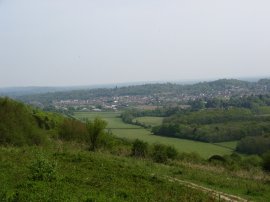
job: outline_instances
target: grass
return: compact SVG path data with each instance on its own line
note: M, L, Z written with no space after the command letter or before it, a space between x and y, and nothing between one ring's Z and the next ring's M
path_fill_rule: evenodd
M161 125L163 120L163 117L149 117L145 116L147 117L139 117L134 119L133 121L136 121L134 122L138 121L138 122L146 124L146 125L155 126Z
M246 177L240 177L231 172L211 166L194 164L179 162L172 162L167 165L154 163L150 160L145 159L141 160L136 158L115 156L107 153L96 153L88 152L71 143L53 143L48 148L36 147L26 147L22 148L6 147L0 147L0 197L1 201L214 201L209 195L182 185L176 182L171 182L165 177L171 177L195 183L202 186L212 188L224 192L237 195L253 201L268 201L270 197L270 186L269 181L256 180L251 177L258 174L252 172ZM55 180L50 181L42 180L33 180L28 177L32 174L28 166L42 155L49 162L55 162L57 166L56 171L57 176Z
M235 149L237 145L237 141L231 141L227 142L215 143L215 145L218 145L223 147L226 148L233 150Z
M196 190L192 190L180 184L171 182L159 176L159 166L154 164L129 158L120 157L99 153L92 153L80 150L69 149L68 151L58 151L32 147L24 148L4 148L0 147L0 182L1 186L0 193L0 200L3 201L118 201L212 201L209 195ZM29 167L32 161L38 158L37 154L41 155L49 162L56 162L56 169L57 177L53 180L34 180L30 178L31 174Z
M108 122L108 128L110 128L114 135L121 138L125 138L131 140L137 139L137 138L147 142L151 144L154 143L161 143L165 144L172 145L180 152L195 152L204 158L208 158L214 154L223 155L230 155L235 147L237 142L225 143L220 143L217 145L195 141L176 138L165 137L152 135L150 131L138 126L133 125L122 122L120 116L120 112L76 112L74 116L77 118L83 118L94 119L97 115ZM227 144L227 148L223 146Z
M139 128L141 127L130 124L128 124L124 123L120 117L121 113L119 112L75 112L75 114L74 116L79 119L83 119L86 118L90 120L92 120L96 117L99 117L106 121L108 123L107 128L114 129L141 129Z

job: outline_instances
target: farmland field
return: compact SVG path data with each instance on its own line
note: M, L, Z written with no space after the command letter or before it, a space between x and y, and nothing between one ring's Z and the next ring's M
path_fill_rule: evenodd
M115 136L122 138L127 138L125 139L133 140L137 138L147 142L151 144L154 143L160 143L169 145L173 145L179 152L195 152L199 154L204 158L208 158L212 155L216 154L223 155L227 155L231 154L236 145L236 142L233 142L214 144L207 143L195 141L183 139L166 137L152 135L150 131L138 126L127 124L122 121L120 117L121 112L76 112L74 116L79 119L87 118L91 120L95 118L95 117L99 117L103 119L108 122L107 128L111 130Z
M87 119L92 120L96 117L99 117L106 121L108 123L107 128L114 129L140 129L141 127L130 124L127 124L123 122L120 116L121 114L121 112L76 112L74 116L78 119L89 118Z
M235 149L237 145L237 141L231 141L227 142L215 143L217 145L222 146L226 148L229 148L233 150Z

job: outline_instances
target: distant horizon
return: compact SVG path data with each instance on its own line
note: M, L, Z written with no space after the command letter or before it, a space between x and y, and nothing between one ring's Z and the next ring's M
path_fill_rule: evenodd
M220 80L225 79L233 79L252 82L256 82L261 79L270 79L270 76L255 76L253 77L222 77L218 78L198 79L192 79L172 80L161 80L139 81L121 82L109 83L89 84L83 85L85 84L79 85L32 85L12 86L0 86L0 89L4 89L21 88L77 88L75 89L84 88L90 88L88 87L95 88L106 87L110 88L115 87L123 87L135 85L152 84L160 83L161 84L167 83L178 84L186 85L190 84L194 84L202 82L208 82Z

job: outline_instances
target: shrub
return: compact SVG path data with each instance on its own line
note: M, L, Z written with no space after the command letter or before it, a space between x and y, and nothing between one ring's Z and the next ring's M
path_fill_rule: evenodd
M167 150L166 146L161 144L155 144L153 148L152 157L152 159L156 162L160 163L164 163L167 162L168 158L166 150L167 152Z
M79 121L72 119L66 119L62 124L59 129L59 138L65 140L69 141L70 140L77 140L81 141L85 139L87 133L86 126L85 124Z
M270 151L269 151L262 156L263 158L263 169L270 172Z
M172 146L167 146L167 147L166 151L167 155L168 158L173 160L177 158L176 157L178 156L178 153L176 149Z
M262 164L262 159L258 156L254 155L250 155L252 156L245 157L242 162L243 163L241 163L244 168L249 169L256 167L260 167Z
M107 122L97 117L96 117L93 122L89 121L87 121L86 126L88 134L88 141L90 146L89 149L90 151L94 151L100 146L100 142L102 138L100 137L104 136L105 133L105 129L107 125Z
M246 137L242 139L238 142L236 150L239 152L249 154L262 154L268 151L270 147L270 137L264 136L257 136L255 137Z
M138 157L145 157L147 155L148 151L148 145L147 143L137 139L133 142L132 147L132 155Z
M155 162L162 163L166 163L168 159L175 160L178 155L178 153L176 149L172 146L168 146L161 144L155 144L152 151L152 158Z
M32 163L29 167L30 172L29 179L35 181L51 181L55 179L56 179L56 163L54 162L52 162L42 156L38 156L36 160L32 162Z
M219 155L215 155L211 156L208 160L210 162L214 162L212 161L217 162L222 162L222 163L226 162L226 159L223 157Z

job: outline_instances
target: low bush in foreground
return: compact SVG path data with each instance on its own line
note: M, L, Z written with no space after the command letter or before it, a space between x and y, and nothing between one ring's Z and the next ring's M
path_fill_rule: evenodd
M168 159L174 160L177 157L178 153L175 148L171 146L167 146L162 144L155 144L152 149L152 153L151 155L153 160L158 163L165 163L169 160Z
M31 163L31 164L29 167L29 173L30 171L29 178L30 180L39 181L51 181L56 179L56 162L48 160L44 156L40 155Z
M148 153L148 143L144 142L140 140L137 139L133 142L132 147L132 155L138 157L146 157L146 156Z

